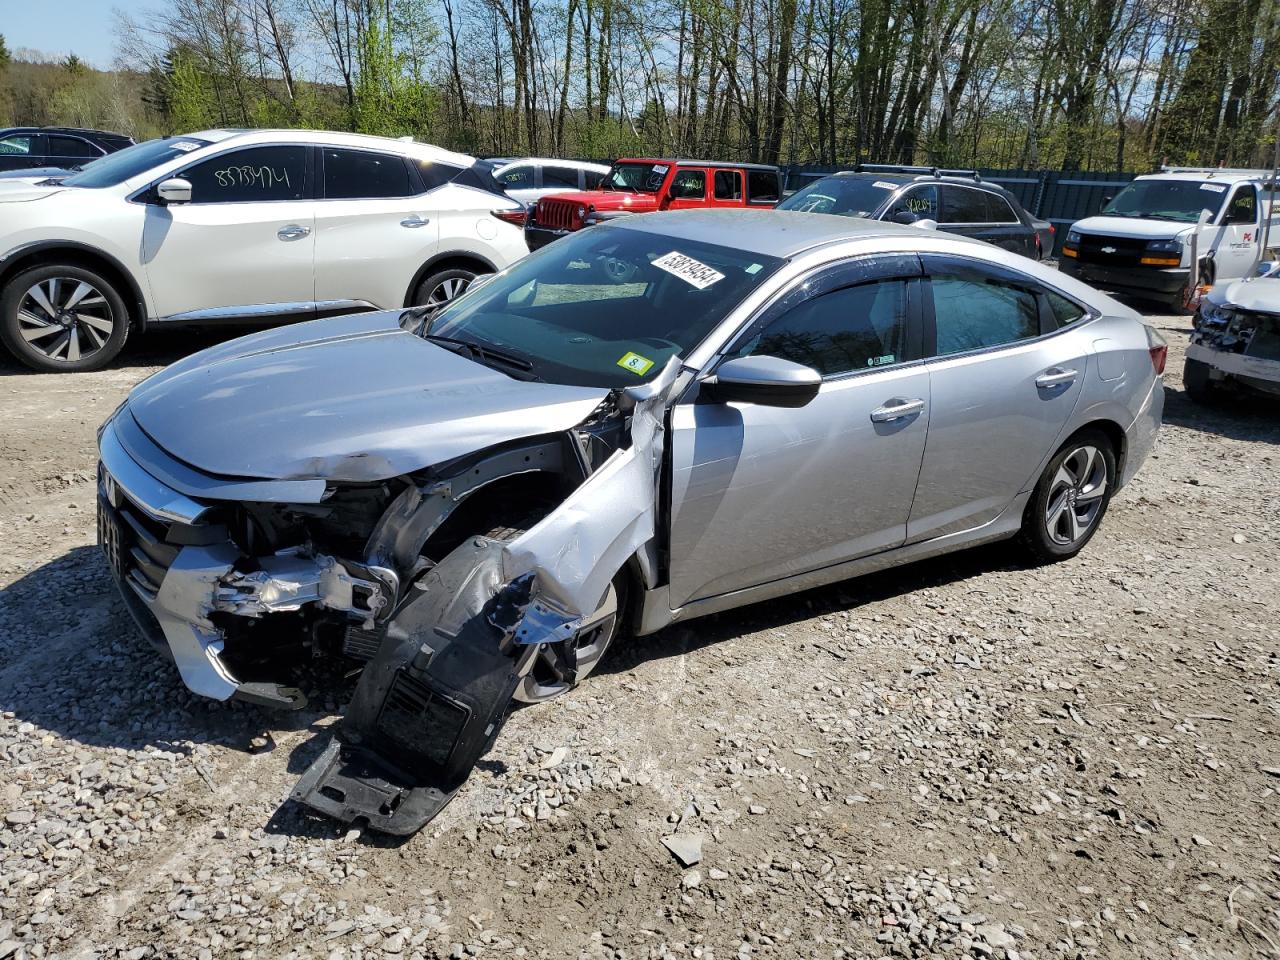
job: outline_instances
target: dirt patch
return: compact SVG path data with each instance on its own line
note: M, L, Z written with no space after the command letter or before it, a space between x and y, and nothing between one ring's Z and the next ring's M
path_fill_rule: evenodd
M1074 561L1026 570L997 545L710 618L629 644L569 698L516 712L494 750L451 806L422 834L400 844L307 818L284 799L298 774L322 747L341 695L293 717L193 698L132 629L93 546L94 431L133 384L189 348L186 339L150 340L127 368L58 378L0 368L0 393L7 401L0 497L0 766L0 956L335 957L751 957L956 956L1152 958L1274 956L1280 941L1280 738L1280 498L1274 496L1280 424L1274 404L1236 402L1205 411L1186 400L1179 381L1188 320L1150 317L1170 340L1167 424L1156 454L1110 509L1099 537ZM673 834L701 841L702 861L684 868L660 841Z

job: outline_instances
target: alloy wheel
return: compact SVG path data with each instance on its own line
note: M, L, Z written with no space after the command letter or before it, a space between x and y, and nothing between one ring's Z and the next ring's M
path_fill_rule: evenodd
M1109 481L1106 459L1096 446L1083 445L1071 451L1063 460L1051 483L1045 513L1046 529L1050 539L1060 545L1069 546L1079 541L1088 534L1096 522L1104 503Z
M114 332L116 320L110 304L103 292L89 282L75 278L54 277L39 282L29 288L18 303L19 333L30 347L52 360L69 363L87 359L105 347Z
M578 681L584 678L598 665L618 629L618 597L615 586L611 585L600 607L587 619L575 638L565 642L577 644L576 659L576 673ZM567 692L572 686L563 675L557 650L563 643L543 644L535 656L532 667L517 687L514 697L517 701L530 704L544 702Z
M471 280L461 277L450 277L443 280L433 288L427 298L425 305L429 307L438 308L444 306L463 293L471 285Z

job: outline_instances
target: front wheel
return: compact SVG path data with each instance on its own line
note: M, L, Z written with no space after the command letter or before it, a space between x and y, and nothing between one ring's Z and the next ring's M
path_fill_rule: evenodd
M122 349L129 333L129 317L124 301L110 281L93 271L71 264L54 264L26 270L14 277L0 294L0 338L17 359L36 370L51 372L92 371L106 366Z
M477 277L477 272L462 268L448 268L431 273L421 281L416 289L411 306L428 308L435 310L443 308L467 290Z
M1184 390L1188 398L1197 404L1210 405L1219 398L1219 384L1212 379L1210 365L1204 362L1187 357L1184 362L1183 380Z
M1073 436L1049 462L1035 488L1025 511L1018 542L1036 563L1049 563L1075 556L1090 540L1098 528L1109 504L1116 478L1116 458L1110 439L1100 431L1088 428Z

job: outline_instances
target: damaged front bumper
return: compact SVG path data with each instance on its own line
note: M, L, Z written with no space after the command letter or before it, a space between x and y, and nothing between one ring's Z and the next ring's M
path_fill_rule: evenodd
M307 604L348 616L354 622L368 627L389 609L395 594L394 573L362 567L331 557L294 550L254 560L249 570L240 549L234 544L213 507L167 485L142 468L125 449L114 423L108 423L101 434L98 479L98 540L129 611L146 637L174 661L186 686L197 694L222 701L234 698L293 710L305 706L305 697L294 688L272 683L240 681L224 659L226 633L215 621L217 613L256 619L268 614L297 611Z

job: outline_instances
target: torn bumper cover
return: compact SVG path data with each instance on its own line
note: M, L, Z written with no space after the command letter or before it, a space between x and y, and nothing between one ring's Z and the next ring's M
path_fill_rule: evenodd
M239 699L289 709L304 707L306 700L299 690L274 684L240 682L222 659L225 637L212 615L225 613L253 619L271 613L299 610L305 603L340 612L366 625L394 603L396 587L394 573L295 550L259 559L255 571L236 569L244 559L222 525L211 521L209 507L184 495L143 471L124 450L109 424L101 436L98 487L98 539L128 608L144 634L173 659L186 686L196 693L216 700Z
M362 673L354 697L330 744L299 781L292 798L312 809L347 823L363 818L375 829L403 836L417 831L444 808L497 736L518 685L543 644L570 640L590 622L618 572L655 534L665 409L681 370L675 358L653 383L624 391L620 405L629 418L629 440L545 518L509 544L478 537L457 548L413 586L390 621L378 652Z

